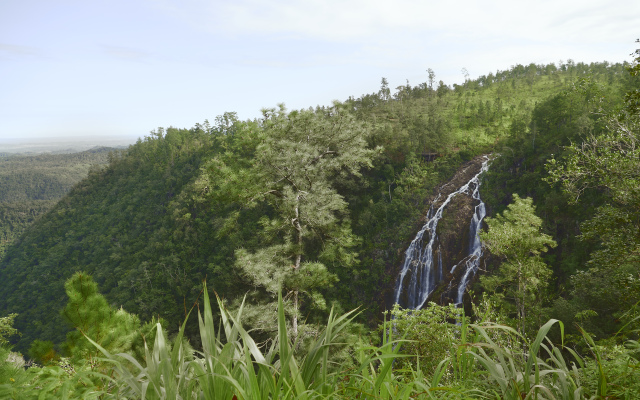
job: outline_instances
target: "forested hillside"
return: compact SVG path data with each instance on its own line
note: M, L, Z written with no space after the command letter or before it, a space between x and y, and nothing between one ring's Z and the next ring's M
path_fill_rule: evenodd
M86 177L90 167L108 164L108 153L114 149L106 148L97 148L90 150L71 154L59 153L55 154L49 153L24 155L20 154L0 154L0 257L1 259L7 246L25 230L36 219L47 211L61 198L66 195L75 184Z
M566 322L569 331L577 335L576 322L600 339L608 337L620 330L620 317L637 306L640 299L640 286L637 282L638 266L633 250L638 242L638 217L635 192L638 184L637 138L633 138L633 102L629 96L640 88L637 77L621 69L612 74L602 66L589 68L589 74L577 80L571 89L550 96L536 105L527 125L513 125L508 137L500 141L498 151L502 154L495 162L487 178L489 202L497 213L509 203L512 193L533 198L537 214L542 218L544 231L559 243L544 257L554 271L547 290L538 295L538 318L543 321L552 316ZM627 137L617 137L614 132L624 128ZM621 199L616 191L628 191Z
M300 361L305 382L288 383L298 395L321 380L313 366L307 371L303 364L320 356L324 380L331 371L322 340L341 350L330 359L356 367L359 385L369 370L381 374L371 384L396 379L422 395L443 382L467 397L489 392L497 369L482 348L527 367L527 373L513 372L513 381L530 375L541 345L558 364L535 364L536 370L549 367L549 382L567 378L577 394L606 394L601 358L590 372L572 372L562 358L597 351L594 340L612 346L605 350L628 358L630 367L618 376L633 377L638 365L621 345L626 339L637 340L640 240L638 130L638 65L570 62L560 65L519 65L450 87L430 73L428 82L391 89L383 77L379 91L308 110L264 109L262 118L242 122L231 112L188 129L159 128L126 150L111 152L107 166L95 169L8 248L0 263L0 315L18 314L10 323L22 333L12 338L15 348L45 362L63 355L86 360L99 354L78 334L67 334L83 320L83 332L94 332L108 352L126 351L143 360L143 345L135 340L116 342L117 332L132 338L143 331L155 339L155 349L164 349L163 334L174 335L172 362L190 346L224 358L223 340L236 344L242 360L266 365L278 359L281 367ZM385 342L367 362L351 345L372 331L370 338L395 334L395 329L374 330L383 320L405 249L423 222L430 201L463 163L480 154L491 154L492 164L483 184L483 197L488 204L486 272L474 285L466 318L460 308L435 305L410 313L395 309L396 327L417 345L395 346ZM196 324L194 316L181 327L194 303L205 313L212 313L203 300L203 294L216 292L221 309ZM422 358L417 362L407 359L391 378L392 358L402 348ZM348 329L336 316L357 307L364 307ZM333 387L313 387L323 393L354 390L347 378ZM270 345L258 347L241 325L259 342L278 343L278 358L265 355ZM225 329L214 345L213 317L220 316ZM81 307L94 302L106 318L97 317ZM547 337L574 347L560 350L541 340ZM551 331L550 317L563 322L563 331ZM538 390L527 380L515 393ZM434 378L419 389L420 373ZM155 319L162 319L162 328L150 335ZM236 387L224 396L244 399ZM586 383L578 389L575 382L580 373ZM486 334L496 326L484 322L510 325ZM49 193L34 183L45 201ZM182 333L191 343L183 348Z

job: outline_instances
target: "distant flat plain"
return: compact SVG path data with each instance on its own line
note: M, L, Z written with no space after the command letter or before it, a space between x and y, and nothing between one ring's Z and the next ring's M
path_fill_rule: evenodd
M0 137L0 153L70 153L83 151L97 147L125 148L137 141L138 137L132 136L70 136L68 137L39 137L17 138L6 138Z

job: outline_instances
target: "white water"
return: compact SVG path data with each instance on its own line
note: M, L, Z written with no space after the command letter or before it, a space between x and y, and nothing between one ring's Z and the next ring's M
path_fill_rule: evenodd
M483 162L480 173L475 177L476 181L475 189L472 193L472 199L480 201L475 208L470 224L470 233L469 256L466 260L465 264L466 270L459 283L456 301L456 304L461 304L465 290L470 280L475 274L479 266L480 260L483 253L483 249L479 234L483 220L486 215L486 210L484 202L480 198L479 188L481 182L477 179L479 175L488 170L488 159Z
M470 225L470 233L469 256L465 264L466 269L458 288L457 304L461 302L466 286L477 270L482 252L482 246L478 234L482 221L486 214L485 204L481 201L479 191L480 181L479 176L488 170L489 157L486 157L479 172L464 185L454 192L448 195L444 202L434 212L434 206L439 199L440 195L434 200L427 215L427 221L411 243L405 254L405 260L396 284L395 295L395 303L399 303L405 286L405 279L410 273L410 280L407 288L407 302L404 306L411 309L421 309L429 295L435 288L437 284L443 277L442 255L438 244L438 267L434 268L434 254L433 249L437 239L436 228L445 208L455 196L462 193L469 194L469 190L473 187L471 197L480 202L475 208ZM423 239L425 232L428 236L429 240L425 247ZM456 265L450 272L455 271Z

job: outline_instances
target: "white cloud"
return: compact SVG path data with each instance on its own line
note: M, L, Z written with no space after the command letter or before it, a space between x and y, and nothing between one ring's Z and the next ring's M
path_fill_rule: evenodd
M620 46L631 44L637 34L637 17L640 13L640 2L629 0L606 2L599 0L528 0L522 1L504 0L490 1L462 0L455 1L411 0L270 0L235 0L231 1L193 0L150 0L167 13L198 30L219 37L225 37L238 46L252 51L241 50L231 57L242 65L284 66L335 65L356 64L381 68L405 68L418 65L450 64L461 57L467 66L479 57L491 61L508 60L505 68L510 64L557 60L555 54L565 54L564 58L578 58L578 54L587 54L586 60L611 58L611 54L620 54L614 61L626 56L625 52L619 53ZM599 57L591 56L582 47L608 45L614 50ZM290 54L293 47L298 54Z
M203 9L202 17L215 19L219 26L242 35L247 32L267 34L295 34L328 40L367 40L373 35L378 39L397 32L425 32L447 37L463 37L471 34L478 37L498 36L504 38L537 38L563 40L567 39L604 40L617 32L612 27L625 31L634 23L627 18L627 24L620 26L620 21L631 15L640 15L640 2L632 1L605 2L596 0L570 1L519 1L505 0L480 2L472 0L454 1L397 0L393 2L378 0L312 0L308 1L274 0L267 2L260 0L239 0L223 3L215 8Z

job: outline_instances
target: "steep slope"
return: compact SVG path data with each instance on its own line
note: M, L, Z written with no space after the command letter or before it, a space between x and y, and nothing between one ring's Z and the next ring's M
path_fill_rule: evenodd
M24 232L27 227L48 210L78 182L86 177L91 166L107 165L109 152L116 149L102 147L75 153L25 155L21 154L0 154L0 260L9 245Z
M198 204L193 183L200 172L201 163L214 151L214 137L211 133L196 129L190 131L170 129L136 143L127 151L115 157L106 169L93 171L50 211L26 232L15 245L8 250L0 265L0 314L19 313L15 326L23 333L17 347L23 351L35 337L61 342L68 328L59 313L66 301L63 284L76 270L92 274L112 305L124 308L147 319L153 314L177 322L187 306L197 298L201 281L207 276L217 290L226 289L233 280L228 269L219 270L218 265L233 255L233 248L225 248L225 238L215 238L212 226L216 224L211 210Z
M637 225L637 208L631 203L616 203L602 176L617 177L608 169L622 168L625 164L613 160L621 155L631 158L632 152L608 138L618 125L610 122L616 118L634 120L624 101L625 93L640 88L639 76L632 76L622 66L613 65L608 68L592 68L587 75L571 88L539 102L532 112L530 123L512 131L502 142L502 157L496 159L486 178L488 208L494 214L501 211L509 201L512 193L533 198L537 215L543 219L542 229L559 243L544 256L545 260L553 269L553 278L549 290L538 295L548 301L541 318L553 317L562 320L570 333L579 335L576 324L601 339L615 333L621 328L625 313L637 306L640 296L638 264L599 260L593 256L606 249L606 241L612 237L620 240L621 246L608 254L633 254L632 245ZM594 142L605 172L591 166L580 166L580 172L589 185L581 186L585 182L573 181L555 171L560 178L554 185L550 172L564 163ZM620 125L627 130L631 143L637 143L637 125ZM636 162L634 167L622 173L632 177L640 164ZM612 206L618 209L612 215L598 214ZM632 193L636 183L629 183L623 186ZM588 318L579 318L582 312L593 316ZM626 227L632 228L624 234L619 233ZM573 191L562 190L573 185Z

